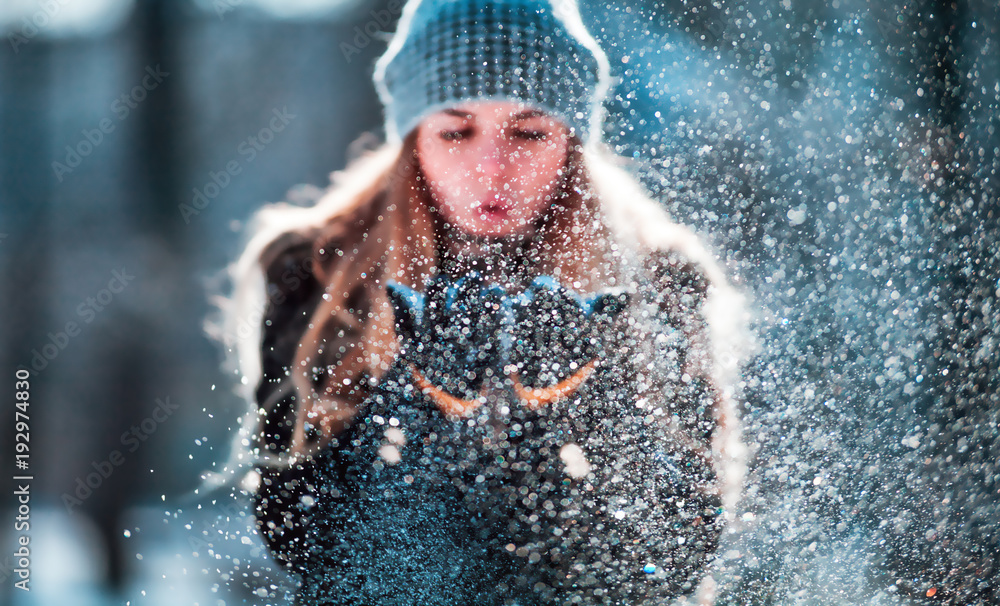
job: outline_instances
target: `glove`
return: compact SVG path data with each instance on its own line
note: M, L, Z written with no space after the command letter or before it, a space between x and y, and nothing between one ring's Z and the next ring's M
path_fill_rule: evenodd
M395 283L387 284L387 294L395 309L396 329L400 342L399 358L406 362L416 386L435 395L442 410L449 414L461 414L473 406L488 377L492 375L498 366L505 294L498 287L486 288L479 273L471 273L453 282L441 274L433 278L425 294Z
M607 338L612 321L628 305L628 294L620 291L605 292L584 298L560 285L551 277L539 277L534 280L525 293L516 299L513 304L514 326L513 350L510 359L514 392L530 407L537 408L573 393L592 373L600 354L609 343Z
M425 294L395 283L387 284L388 295L395 308L397 333L401 340L400 356L408 361L415 383L448 414L462 414L474 408L482 393L493 386L502 390L510 384L516 397L533 409L572 393L589 375L604 344L603 335L613 319L627 304L627 294L619 292L603 293L584 298L566 289L549 277L537 277L525 292L513 296L497 286L487 286L479 274L471 273L453 282L441 275L433 279ZM509 376L511 381L499 380Z

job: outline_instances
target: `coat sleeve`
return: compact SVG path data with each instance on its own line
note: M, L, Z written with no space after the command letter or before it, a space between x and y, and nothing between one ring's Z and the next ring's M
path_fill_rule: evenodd
M676 428L702 448L708 450L717 424L716 409L723 390L713 372L714 356L705 309L709 291L710 282L699 266L679 253L665 252L652 256L649 260L650 275L653 282L655 318L660 328L675 337L667 340L670 348L677 356L673 372L668 372L658 390L667 405Z
M271 259L266 269L267 303L263 320L261 350L262 377L256 389L256 403L263 413L257 439L262 453L280 456L285 454L290 444L295 421L296 395L290 376L290 370L298 344L318 303L323 291L311 271L312 248L310 242L300 242L286 247ZM303 497L311 491L316 481L314 464L275 467L259 466L260 483L254 495L258 528L275 560L293 569L301 565L305 557L305 530L310 524L308 503L303 503Z
M716 414L722 391L712 373L711 346L704 309L711 285L701 268L677 252L664 252L648 259L646 293L633 312L637 341L627 349L629 358L622 364L635 379L637 394L630 396L592 433L602 446L597 453L600 487L613 556L621 562L645 562L631 567L618 586L635 590L622 596L626 601L651 598L665 599L695 592L719 543L724 522L718 464L713 452L713 439L718 425Z
M259 435L260 445L270 454L280 454L289 447L295 419L294 409L296 400L289 372L297 347L322 294L322 289L311 272L311 243L304 242L289 247L276 256L266 271L266 286L267 302L263 320L261 350L261 378L255 393L257 405L265 411Z

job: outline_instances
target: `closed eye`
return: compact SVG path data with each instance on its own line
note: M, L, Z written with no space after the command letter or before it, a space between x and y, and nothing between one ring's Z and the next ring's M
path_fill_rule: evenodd
M523 140L536 141L548 139L548 133L544 131L523 129L518 129L513 132L514 136Z
M439 134L440 138L446 141L458 141L469 137L472 133L472 128L464 128L466 129L454 130L442 130Z

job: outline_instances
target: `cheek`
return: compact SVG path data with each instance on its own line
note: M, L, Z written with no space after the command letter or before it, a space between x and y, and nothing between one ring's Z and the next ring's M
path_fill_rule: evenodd
M533 221L542 215L551 203L552 191L543 192L536 190L540 194L530 199L522 205L524 219L529 222Z
M418 152L420 157L421 169L427 187L439 211L447 219L453 217L461 208L459 201L467 197L464 191L467 180L462 178L461 167L456 166L456 160L452 154L433 145L421 145L418 140Z
M439 172L436 178L429 178L429 188L435 204L446 218L468 214L472 206L469 201L472 197L469 180L464 173L453 170L444 170Z
M465 223L472 214L470 205L460 203L455 197L440 196L436 196L434 203L437 208L439 213L447 222L460 225Z
M478 216L474 209L474 204L470 201L474 199L474 193L469 191L466 179L460 178L449 179L445 174L435 181L429 181L429 189L431 193L431 203L441 218L451 224L470 230L478 220Z
M527 199L540 198L547 199L554 193L562 179L561 170L565 165L566 159L564 154L555 153L535 154L528 164L528 168L522 173L519 179L522 191Z
M432 153L421 156L422 169L432 192L443 201L456 198L462 199L467 198L469 193L475 189L476 177L467 157L444 150L436 150Z

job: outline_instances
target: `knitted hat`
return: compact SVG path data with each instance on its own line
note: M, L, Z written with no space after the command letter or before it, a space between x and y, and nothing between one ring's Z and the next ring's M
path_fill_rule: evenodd
M411 0L404 9L396 34L375 67L375 83L386 110L386 129L389 140L399 141L428 115L468 100L514 100L546 111L561 119L585 143L600 136L603 100L610 85L609 66L605 54L583 24L575 0Z

